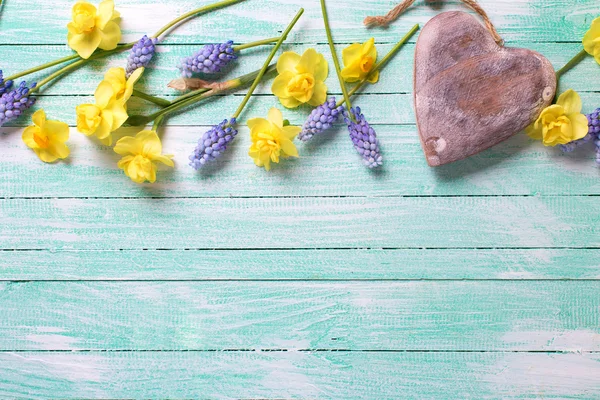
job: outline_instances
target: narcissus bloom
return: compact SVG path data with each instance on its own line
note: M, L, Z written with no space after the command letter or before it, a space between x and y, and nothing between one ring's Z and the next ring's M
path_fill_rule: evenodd
M362 80L368 77L376 63L377 55L377 50L374 44L374 37L362 44L355 43L345 48L342 52L344 67L341 72L343 79L347 82L354 82ZM378 81L379 75L379 71L376 71L368 80L369 82L374 83Z
M125 79L125 70L122 68L111 68L105 75L105 79L98 86L95 93L95 104L85 104L77 106L76 110L77 116L77 125L78 131L88 136L95 135L104 145L112 145L112 133L123 125L128 118L126 103L133 93L133 86L143 72L143 68L136 70L129 79Z
M121 31L119 26L115 21L121 16L118 12L114 10L114 4L113 0L104 0L99 4L98 9L93 5L85 1L79 1L72 7L72 21L67 25L68 31L67 37L69 46L83 58L87 60L94 52L98 48L105 50L111 50L117 47L118 43L121 39Z
M272 85L272 91L274 95L278 97L282 105L288 108L295 108L302 104L307 103L313 106L317 106L325 102L327 94L327 87L324 82L328 74L328 66L326 61L322 54L317 53L315 49L311 48L306 50L302 56L294 52L285 52L278 58L277 67L278 75L275 79Z
M590 28L584 36L583 41L584 48L586 52L595 57L595 59L600 65L600 17L593 20Z
M248 155L253 158L256 165L264 168L269 171L271 167L270 162L279 163L280 158L293 157L299 157L297 149L292 141L302 129L296 126L284 126L282 113L277 108L272 108L268 113L268 119L260 118L255 118L248 121L252 143Z
M134 137L129 136L119 139L115 145L114 151L124 157L118 162L118 167L122 169L131 180L137 183L142 183L146 181L153 183L156 181L156 171L157 167L155 162L160 162L170 167L174 167L174 163L171 159L174 155L163 155L161 142L156 132L149 130L145 130L140 132Z
M579 95L574 91L570 89L559 96L557 103L544 109L536 121L526 129L527 134L532 138L542 140L543 144L547 146L555 146L559 144L565 144L575 140L581 139L588 134L588 120L586 116L581 113L582 103Z
M34 125L27 127L22 134L22 138L25 144L34 151L41 160L48 163L68 157L70 152L65 143L69 137L69 125L63 122L51 120L47 120L44 110L39 110L33 114L32 118Z

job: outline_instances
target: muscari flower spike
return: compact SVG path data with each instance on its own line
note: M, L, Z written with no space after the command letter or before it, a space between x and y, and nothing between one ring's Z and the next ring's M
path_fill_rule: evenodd
M192 56L183 59L179 67L181 71L182 76L189 79L195 73L199 73L210 74L219 72L223 68L231 61L237 59L233 46L233 41L227 41L229 42L218 44L210 44L206 45Z
M198 170L209 162L218 158L226 149L229 143L234 139L238 132L234 127L237 119L233 118L229 120L225 120L219 124L212 127L211 129L204 133L193 153L189 157L190 162L189 165L196 170Z
M379 142L377 138L376 133L366 120L359 107L351 108L350 112L355 117L356 123L352 120L347 112L344 112L344 118L348 128L350 137L357 152L362 156L364 164L370 168L375 168L381 165L383 160L379 147Z
M313 109L303 126L302 130L298 136L299 140L306 142L313 138L314 136L322 133L333 125L339 118L344 113L344 106L337 106L335 98L331 97L324 103Z
M0 126L4 125L7 122L18 118L21 114L35 103L36 99L29 96L29 91L35 87L37 83L33 83L29 88L24 80L22 81L19 86L1 95L0 100Z
M158 40L157 38L149 38L145 34L133 47L130 52L128 59L126 70L126 75L128 79L132 73L139 68L143 67L147 67L151 60L155 52L155 46Z
M1 69L0 72L0 95L2 95L8 91L12 86L13 85L13 81L9 80L8 81L4 81L3 75L3 71Z

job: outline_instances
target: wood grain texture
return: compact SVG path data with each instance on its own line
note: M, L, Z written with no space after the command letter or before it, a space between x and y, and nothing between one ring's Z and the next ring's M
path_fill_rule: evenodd
M269 282L15 282L0 283L4 319L0 323L0 350L145 350L308 349L398 350L549 351L600 351L599 281L493 282L279 282L276 286ZM29 309L21 308L24 302L37 305Z
M121 199L26 199L0 200L0 217L5 223L0 229L0 242L5 249L185 249L189 248L208 249L365 248L432 248L497 247L540 248L569 247L587 248L600 246L600 210L594 208L598 203L597 197L463 197L307 198Z
M362 167L341 124L327 136L307 145L299 144L300 160L287 160L268 173L255 167L247 155L248 131L245 126L229 151L213 168L198 175L187 167L187 157L201 133L236 109L245 91L212 100L186 114L171 118L161 133L165 151L175 154L176 169L161 169L157 186L134 185L116 168L117 154L72 130L69 142L73 155L68 162L45 166L20 142L21 128L30 123L30 114L0 132L0 398L310 398L321 399L464 398L599 398L600 245L598 241L600 177L590 148L567 156L518 135L486 152L433 171L422 156L413 115L412 72L415 36L388 65L377 85L368 85L356 99L381 137L385 168L374 175ZM330 60L319 10L314 0L249 0L178 27L164 42L139 87L170 99L176 94L165 85L177 75L177 62L203 44L231 39L239 44L276 35L300 6L307 10L282 50L302 51L313 46ZM509 46L538 50L558 69L579 51L581 37L598 13L597 0L480 0ZM72 1L4 0L0 10L0 67L7 75L72 52L64 43ZM388 29L362 29L364 15L385 13L394 2L347 0L330 12L337 50L374 36L381 56L415 23L423 24L441 11L466 10L456 2L418 3ZM47 88L36 106L74 126L74 106L91 101L94 88L108 66L124 66L123 55L90 65ZM124 42L158 30L167 20L209 0L115 1L123 16ZM571 88L581 93L586 113L599 106L600 68L590 56L562 79L559 91ZM241 120L263 115L279 102L270 95L270 81L259 86ZM258 69L270 47L248 50L219 80ZM302 124L310 107L284 111L293 124ZM332 71L326 83L338 98L341 90ZM130 110L140 112L145 104L135 101ZM126 128L118 135L133 134L137 128Z
M74 398L153 398L157 397L230 399L237 398L294 398L347 399L370 398L385 399L462 398L503 398L512 399L535 398L593 398L599 390L600 358L599 354L488 353L449 352L445 353L423 352L410 353L379 352L150 352L42 353L36 352L0 353L0 395L13 398L55 397L57 393L67 393Z
M550 105L555 97L557 81L552 64L541 54L527 49L499 46L489 31L473 16L464 12L445 12L431 19L422 29L416 46L414 67L414 101L416 120L422 147L428 164L435 167L461 160L487 149L517 134L536 120L543 109Z
M600 279L600 249L397 249L393 250L373 249L337 249L333 250L98 250L87 251L65 250L0 251L0 281L29 280L195 280L267 280L272 281L293 280L525 280Z

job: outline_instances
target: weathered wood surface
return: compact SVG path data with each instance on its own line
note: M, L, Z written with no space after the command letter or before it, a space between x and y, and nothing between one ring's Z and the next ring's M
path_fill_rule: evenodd
M374 175L361 166L342 126L310 145L299 144L300 160L288 160L267 173L255 167L247 156L248 130L244 127L227 155L210 170L198 175L186 166L188 155L202 131L236 109L244 92L214 99L186 114L171 118L162 133L165 151L175 154L176 170L161 169L156 186L138 186L128 181L116 167L117 155L71 129L71 161L50 166L42 164L20 141L21 127L29 124L29 116L0 132L0 398L421 398L599 398L600 173L589 148L568 156L546 148L520 134L474 157L436 169L428 168L421 151L412 110L412 74L415 36L390 63L377 85L369 85L355 102L363 107L381 138L386 167ZM165 84L177 74L176 62L203 44L231 39L238 43L274 36L301 5L307 12L283 49L300 52L312 46L329 58L318 4L309 0L250 1L207 15L172 31L140 85L153 94L172 97ZM598 11L597 0L480 0L509 46L540 51L557 69L579 50L581 37ZM68 54L65 26L72 0L47 2L4 0L0 13L0 67L7 74ZM417 4L388 29L362 29L364 15L385 13L394 2L349 0L330 13L337 47L374 36L383 55L416 22L423 24L440 11L466 10L456 3ZM96 62L49 87L38 104L52 117L74 125L74 106L89 101L99 78L107 66L123 66L123 55ZM201 4L197 1L116 0L128 42L156 30L170 18ZM590 57L561 80L560 91L571 88L581 93L586 113L600 105L600 68ZM269 46L248 51L219 80L258 69ZM242 119L262 115L275 104L267 82L259 87ZM303 123L309 107L284 112L293 124ZM329 92L339 96L339 83L330 73Z
M433 18L423 27L416 44L414 68L414 103L418 132L428 165L433 167L455 162L483 151L513 136L535 121L543 109L550 105L555 97L557 82L552 64L542 55L527 49L504 47L498 45L489 31L472 15L459 11L443 13Z

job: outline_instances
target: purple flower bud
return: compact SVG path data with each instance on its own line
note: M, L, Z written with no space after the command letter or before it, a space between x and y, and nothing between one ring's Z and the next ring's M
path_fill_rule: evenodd
M329 129L339 118L344 113L344 106L337 106L335 98L331 97L324 103L313 109L303 126L302 130L298 136L298 139L305 142L313 138L314 135L320 134Z
M126 74L127 78L137 69L143 67L147 67L152 59L155 52L155 46L158 40L159 39L153 38L149 38L145 34L133 47L130 52L128 59L126 70Z
M207 164L207 163L220 157L227 147L230 142L234 139L238 132L234 127L237 121L233 118L230 120L225 120L219 124L214 126L202 135L194 151L189 157L191 167L197 170Z
M233 41L229 41L225 43L215 44L209 44L205 46L193 55L182 60L179 68L183 77L190 78L195 73L213 74L219 72L223 68L231 61L237 59L233 46Z
M18 87L14 89L4 93L0 97L0 126L3 126L7 122L11 121L19 117L22 113L33 105L36 99L32 97L29 97L29 91L35 87L37 83L33 83L29 88L24 80L22 81Z
M357 152L362 156L364 164L370 168L375 168L381 165L383 160L380 152L378 139L374 130L367 122L359 107L350 109L350 113L355 116L356 123L352 120L347 112L344 113L344 118L349 130L349 135Z
M2 95L8 91L13 85L13 81L9 80L8 81L4 81L3 76L3 72L4 71L0 70L0 95Z

